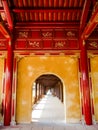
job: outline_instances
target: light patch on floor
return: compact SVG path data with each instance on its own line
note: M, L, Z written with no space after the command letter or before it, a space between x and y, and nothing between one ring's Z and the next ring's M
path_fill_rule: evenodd
M51 123L64 122L66 123L65 116L64 108L64 104L56 97L50 94L51 93L46 93L48 94L43 98L33 107L32 114L32 122L47 122Z

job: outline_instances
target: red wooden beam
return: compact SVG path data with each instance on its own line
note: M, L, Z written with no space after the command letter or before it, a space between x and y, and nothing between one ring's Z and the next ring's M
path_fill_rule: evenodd
M86 24L87 18L88 15L91 2L91 0L85 0L83 9L80 22L80 35L82 33L84 28Z
M7 1L8 0L2 0L2 2L6 16L8 24L10 30L13 30L13 22L10 11Z
M79 28L79 24L80 26L79 22L32 22L34 23L30 22L20 22L16 23L15 29L16 28Z
M57 21L53 22L31 22L27 21L29 22L17 22L16 25L23 25L24 27L25 24L32 25L57 25L55 26L62 25L67 25L65 24L69 25L73 25L71 24L76 25L80 25L78 20L76 23L76 21L72 21L64 22L55 22Z
M81 35L83 39L85 39L89 37L89 36L93 31L98 24L98 6L97 1L93 11L92 15L86 27L85 28L85 29L82 34L83 35Z
M10 38L10 36L7 30L4 25L1 17L0 18L0 31L3 35L5 38Z
M40 13L47 12L45 13L50 12L52 13L57 12L74 12L72 11L77 12L81 11L80 12L83 10L81 9L83 8L78 7L80 8L64 8L56 9L52 8L42 9L43 8L38 9L34 9L30 8L32 9L22 8L16 8L12 10L12 11L16 13L25 12L42 12Z

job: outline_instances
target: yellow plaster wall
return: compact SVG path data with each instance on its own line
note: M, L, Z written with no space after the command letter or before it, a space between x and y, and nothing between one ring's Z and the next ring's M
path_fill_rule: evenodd
M91 69L92 83L93 92L94 102L94 108L95 116L95 120L98 121L98 56L94 56L96 57L92 57L90 60L91 65Z
M3 85L2 87L3 83L2 85L3 78L4 66L4 59L2 58L0 58L0 109L2 109L2 89ZM2 116L0 112L0 122L1 122L3 117Z
M17 91L17 101L16 103L17 107L16 112L16 121L19 122L30 122L31 120L31 112L32 108L31 104L32 104L31 98L32 100L32 95L31 91L33 82L41 75L44 74L49 74L47 73L53 74L59 77L62 81L64 85L64 94L65 92L66 96L64 96L64 101L66 108L65 107L66 114L66 118L67 122L76 122L80 121L81 117L80 102L79 90L78 73L78 59L73 57L67 56L34 56L32 57L28 56L30 57L25 57L21 59L20 60L18 63L18 68Z

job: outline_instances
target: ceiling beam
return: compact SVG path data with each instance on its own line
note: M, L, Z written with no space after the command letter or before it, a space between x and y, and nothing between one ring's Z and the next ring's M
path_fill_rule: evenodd
M91 4L91 0L85 0L83 9L80 21L80 30L79 31L81 36L81 32L82 33L87 21L87 17L89 12L89 9Z
M7 1L8 0L2 0L2 2L4 10L7 20L10 31L14 30L13 29L13 22L10 11Z
M98 24L98 3L97 1L94 7L92 15L86 27L85 28L85 29L82 34L81 37L81 38L86 39L88 38Z
M20 22L16 23L15 28L33 28L31 27L36 28L46 28L44 27L49 28L62 28L60 27L64 28L68 27L66 28L79 28L80 25L79 22L74 22L70 21L72 22Z
M82 8L57 8L59 9L55 8L57 9L51 8L44 9L40 8L36 9L32 9L28 8L30 9L24 8L16 8L12 10L12 11L16 13L25 12L42 12L40 13L47 12L45 13L50 12L73 12L73 11L77 12L81 12L82 10Z
M17 22L16 25L26 25L24 24L33 25L39 25L37 24L42 25L48 25L46 24L50 25L53 24L53 25L57 24L55 25L67 25L65 24L69 25L73 24L74 25L78 25L76 24L80 25L79 22L80 21L68 21L62 22L64 21L58 22L56 21L52 22L48 21L50 22L46 21L48 22L37 22L31 21L33 22L26 21L28 22Z
M10 38L10 35L7 30L3 23L2 19L1 18L0 16L0 32L2 33L5 38Z

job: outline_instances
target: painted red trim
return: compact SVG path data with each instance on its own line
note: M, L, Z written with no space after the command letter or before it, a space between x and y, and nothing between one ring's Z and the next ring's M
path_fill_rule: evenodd
M16 58L14 58L13 71L13 82L12 91L14 95L15 96L16 94L16 86L17 82L16 84L17 80L16 74L17 70L17 63ZM14 97L13 96L12 103L12 114L11 112L12 115L11 116L15 118L16 104L16 97ZM15 119L14 120L15 122ZM12 121L13 121L13 120L12 119Z
M5 90L5 76L3 78L3 94ZM6 59L4 59L4 73L5 75L6 68Z
M89 81L90 87L90 91L92 96L91 97L91 106L92 114L94 115L95 114L94 111L94 101L93 96L92 83L92 79L90 75ZM89 72L91 72L91 68L90 59L89 57Z
M91 107L92 113L94 116L94 105L93 101L93 99L94 101L93 96L91 96ZM91 95L93 94L92 89L92 80L90 76L89 83L90 85L90 89Z
M80 100L81 104L81 114L84 115L83 106L83 102L82 89L82 83L81 74L81 70L80 57L78 60L79 65L78 63L79 69L80 77L79 75L80 83L79 81L80 85L80 94L81 96L80 98L81 102Z
M14 95L16 88L16 58L14 58L13 69L13 84L12 91Z
M15 98L16 92L16 80L17 82L16 78L16 74L17 68L16 67L17 65L16 58L14 58L13 67L13 77L12 90L12 96L13 96L11 100L11 121L13 122L14 121L15 123L15 118L16 104L16 96Z
M89 80L90 92L92 96L91 97L91 107L92 115L94 115L94 104L93 99L94 101L93 96L92 83L92 79L90 74ZM89 67L89 72L91 72L91 69L90 58L88 59Z
M5 94L5 77L6 65L6 59L4 59L4 75L3 80L2 93L4 97L2 99L2 106L3 112L3 116L4 118L5 108L5 98L4 100Z
M81 102L81 114L84 115L84 112L83 107L84 109L83 104L83 98L82 93L83 95L82 86L82 80L80 76L80 88L81 100L80 98Z
M79 65L78 63L79 68L79 72L81 72L81 71L80 67L81 69L80 64L80 58L78 58L78 61Z

